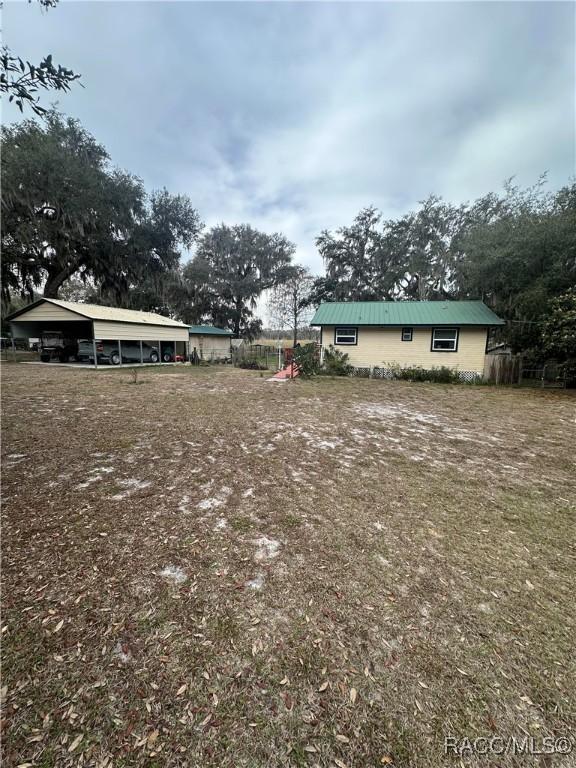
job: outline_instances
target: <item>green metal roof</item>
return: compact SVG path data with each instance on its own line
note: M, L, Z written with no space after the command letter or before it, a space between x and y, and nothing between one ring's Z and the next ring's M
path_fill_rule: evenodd
M467 325L490 326L502 325L506 322L501 319L481 301L387 301L351 302L331 302L321 304L311 321L311 325L348 325L355 326L364 325L387 326L428 326Z
M218 328L213 326L205 325L194 325L189 327L189 335L209 335L228 336L232 336L233 332L229 330Z

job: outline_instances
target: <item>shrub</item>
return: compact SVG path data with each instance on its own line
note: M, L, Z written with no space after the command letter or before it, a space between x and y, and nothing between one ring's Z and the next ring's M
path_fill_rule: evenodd
M318 374L320 367L317 349L315 344L308 344L298 347L296 347L293 354L295 363L298 367L300 371L300 375L304 377L310 377Z
M254 360L242 360L237 363L239 368L251 370L256 370L261 371L268 370L267 366L261 364Z
M450 384L461 382L458 372L446 366L434 367L431 369L425 369L419 366L409 367L401 367L398 365L391 365L390 368L392 372L392 378L402 380L417 382L426 382Z
M352 372L353 368L348 362L349 358L348 354L334 349L331 344L329 348L325 350L322 369L322 373L333 376L344 376L348 375Z

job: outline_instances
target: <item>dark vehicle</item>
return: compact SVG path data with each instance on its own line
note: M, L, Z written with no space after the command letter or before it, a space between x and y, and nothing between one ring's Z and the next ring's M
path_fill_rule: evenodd
M111 341L96 341L96 354L98 363L108 363L112 365L118 365L121 363L141 362L140 342L121 342L120 349L117 342ZM80 340L78 343L78 350L77 355L78 359L91 362L94 362L94 346L92 340ZM159 363L160 357L157 348L153 347L146 342L142 342L142 362Z
M39 346L40 358L42 362L49 362L53 360L58 360L63 363L67 363L72 358L78 361L78 342L74 339L66 339L61 332L53 332L52 331L42 333Z

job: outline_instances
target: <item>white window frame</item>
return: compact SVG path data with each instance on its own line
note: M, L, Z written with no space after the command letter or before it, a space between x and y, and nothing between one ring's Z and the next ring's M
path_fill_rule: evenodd
M357 345L358 333L358 328L350 326L340 326L334 328L334 345ZM344 342L343 338L349 339Z
M458 352L459 332L459 328L455 327L449 328L432 328L431 349L432 352ZM436 342L450 342L453 346L449 348L443 347L436 347Z

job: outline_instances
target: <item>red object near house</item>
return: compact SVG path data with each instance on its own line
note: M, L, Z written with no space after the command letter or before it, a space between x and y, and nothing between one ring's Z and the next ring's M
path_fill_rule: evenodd
M300 375L300 369L296 364L292 363L283 368L282 370L278 371L275 375L270 378L280 380L292 379Z

